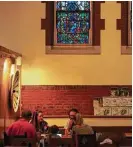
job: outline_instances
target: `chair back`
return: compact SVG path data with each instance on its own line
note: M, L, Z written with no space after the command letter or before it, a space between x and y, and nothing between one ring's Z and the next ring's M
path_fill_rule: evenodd
M65 146L73 147L73 142L72 137L68 137L54 138L50 137L49 140L49 144L48 142L49 145L47 146L52 147Z
M36 142L35 138L33 139L31 138L27 138L27 134L16 136L8 136L4 131L4 146L13 146L13 147L17 146L21 146L34 147L36 146Z
M75 139L76 147L96 147L96 133L92 134L75 134L75 138L76 140Z

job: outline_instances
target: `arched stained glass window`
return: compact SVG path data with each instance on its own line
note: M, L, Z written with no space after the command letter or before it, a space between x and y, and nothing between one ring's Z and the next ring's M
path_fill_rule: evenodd
M77 45L90 44L91 46L91 40L92 36L91 29L91 2L89 1L59 1L55 3L56 26L55 37L55 44L59 44L72 45Z

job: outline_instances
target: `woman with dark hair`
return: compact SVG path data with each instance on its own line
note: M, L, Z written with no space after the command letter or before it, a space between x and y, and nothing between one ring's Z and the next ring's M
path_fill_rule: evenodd
M36 132L44 133L48 133L49 129L48 124L47 122L43 120L43 115L42 111L35 111L33 114L32 118L31 123L35 126Z

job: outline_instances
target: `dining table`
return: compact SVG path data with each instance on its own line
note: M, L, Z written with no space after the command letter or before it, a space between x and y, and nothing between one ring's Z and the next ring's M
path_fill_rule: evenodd
M47 147L45 146L49 147L51 145L52 146L54 144L62 144L67 145L71 147L73 147L73 139L71 135L61 135L60 137L56 138L57 137L52 137L48 134L41 134L41 138L40 143L42 147Z

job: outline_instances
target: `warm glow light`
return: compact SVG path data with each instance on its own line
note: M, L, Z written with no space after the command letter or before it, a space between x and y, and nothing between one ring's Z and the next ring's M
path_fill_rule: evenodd
M16 69L16 65L14 64L12 64L11 67L10 76L14 74L15 74Z
M17 57L16 61L16 65L20 66L22 63L22 57Z
M8 68L8 60L7 58L4 62L4 67L3 71L6 72Z

